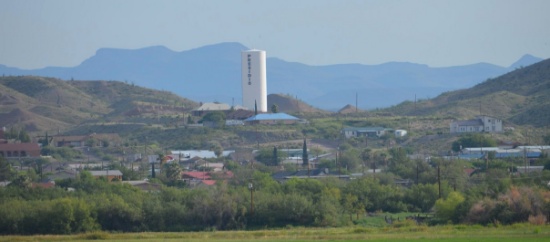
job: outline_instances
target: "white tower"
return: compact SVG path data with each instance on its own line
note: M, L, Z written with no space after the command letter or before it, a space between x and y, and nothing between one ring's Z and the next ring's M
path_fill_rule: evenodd
M241 52L242 62L242 90L243 106L251 110L254 110L256 104L258 112L267 112L267 95L266 72L266 52L262 50L250 50Z

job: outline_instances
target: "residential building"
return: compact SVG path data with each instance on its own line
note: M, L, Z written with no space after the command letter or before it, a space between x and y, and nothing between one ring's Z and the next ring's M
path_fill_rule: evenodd
M36 157L40 157L40 147L38 143L3 143L5 144L0 144L0 156L7 158L19 158Z
M57 136L53 138L53 142L54 146L59 147L65 147L63 146L72 147L82 147L86 146L86 140L88 140L89 136Z
M204 185L209 186L214 185L218 181L225 181L233 178L234 174L230 171L212 172L190 171L186 171L181 173L183 181L191 187L196 187L200 185Z
M515 148L489 147L463 148L458 155L458 158L463 159L479 159L488 157L489 152L493 153L495 158L499 159L510 158L524 158L535 159L541 157L544 151L550 150L550 146L519 146Z
M65 147L63 146L72 147L84 147L90 145L88 144L92 144L95 146L118 145L121 143L121 137L117 134L98 134L94 133L89 135L73 136L53 136L53 145L57 147ZM93 142L89 140L95 141Z
M97 171L89 171L92 175L92 176L97 178L101 177L105 177L108 181L111 181L115 179L119 181L122 181L122 178L123 174L118 170L99 170Z
M217 158L216 154L214 151L208 150L172 150L170 153L171 156L180 161L185 161L196 157L204 159L215 158ZM234 150L226 150L222 151L221 157L225 157L235 152Z
M502 120L493 117L485 116L479 116L474 119L458 121L451 122L450 127L450 133L461 133L484 132L489 132L493 133L498 132L502 132L503 130L502 124Z
M342 130L342 132L346 138L359 137L380 137L384 135L385 135L388 130L388 129L381 127L347 127Z
M307 178L323 178L332 177L346 180L350 180L350 175L342 175L338 172L334 173L335 172L329 172L329 168L318 168L316 169L302 170L291 172L285 171L277 172L272 175L272 178L280 182L283 182L289 179L293 179L294 178L298 179Z
M226 113L226 114L231 112L232 111L243 110L247 111L247 108L238 105L236 106L229 106L231 105L224 103L214 102L212 103L204 103L199 107L193 110L192 113L195 116L201 116L207 113L211 112L215 112L217 111ZM251 113L249 112L244 112L247 113Z

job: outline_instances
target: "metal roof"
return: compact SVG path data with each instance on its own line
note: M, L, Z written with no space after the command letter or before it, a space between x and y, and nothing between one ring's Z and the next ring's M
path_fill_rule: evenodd
M381 127L346 127L342 130L346 131L350 131L365 132L373 132L385 130L385 128Z
M478 119L474 119L472 120L456 121L455 124L459 126L483 126L483 124L482 120Z
M272 120L299 120L299 118L289 115L285 113L265 113L261 114L258 114L247 119L245 121L253 121Z
M118 170L101 170L97 171L90 171L90 173L94 176L105 176L109 175L114 176L122 176L123 174Z

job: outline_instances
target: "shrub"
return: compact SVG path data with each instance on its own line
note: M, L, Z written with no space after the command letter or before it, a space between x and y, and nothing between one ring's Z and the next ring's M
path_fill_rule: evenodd
M546 223L547 219L545 215L540 214L538 215L530 215L528 219L529 223L535 225L544 225Z

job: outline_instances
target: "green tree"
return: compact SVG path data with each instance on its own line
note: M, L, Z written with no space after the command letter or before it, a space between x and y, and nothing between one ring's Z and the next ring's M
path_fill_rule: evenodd
M546 134L543 138L545 146L546 145L550 145L550 134L549 134L547 136Z
M278 113L278 105L277 104L273 104L271 107L272 114L273 113Z
M223 125L226 119L226 117L225 113L218 111L214 112L211 112L206 114L201 120L202 124L204 122L211 122L216 124L217 125Z
M219 142L215 142L211 144L211 150L213 150L215 155L216 155L217 158L220 158L223 153L223 148Z
M362 163L362 159L360 151L357 149L351 148L350 149L346 149L346 150L341 152L339 158L339 166L346 169L346 171L352 171L356 170L361 167Z
M45 147L49 145L49 137L47 132L46 132L44 137L41 141L42 147Z
M258 155L254 158L257 160L268 166L274 166L278 165L280 161L280 157L284 157L284 152L283 152L278 149L277 150L275 154L274 152L276 151L266 148L262 148L258 153Z
M18 135L18 132L15 127L12 126L6 134L7 139L17 139Z
M151 178L156 178L155 163L156 162L151 162Z
M165 164L164 166L165 174L167 178L170 182L175 182L181 179L181 174L182 170L180 166L175 162L171 162L173 163Z
M11 180L13 176L15 173L10 164L4 157L0 156L0 181L6 181Z
M492 138L480 133L470 133L462 136L456 141L452 143L452 150L456 152L460 151L461 147L463 148L470 147L495 147L498 143L493 139Z
M27 132L23 129L19 131L18 139L23 143L27 143L30 142L30 137Z
M438 195L438 189L436 184L414 184L411 188L406 190L404 198L404 201L411 207L407 210L417 212L429 212L433 207L437 199Z
M272 164L277 165L279 165L279 160L278 151L276 146L274 146L273 151L273 159Z
M457 208L460 204L464 202L465 200L464 196L458 192L451 192L447 198L438 199L435 204L435 217L441 222L446 223L447 221L458 222L456 219L459 214L456 214Z
M25 174L20 174L8 185L20 188L30 188L32 184L32 182L30 178Z
M344 209L349 215L350 220L352 220L352 215L361 209L362 205L359 202L359 200L356 195L348 193L343 197L342 205Z

